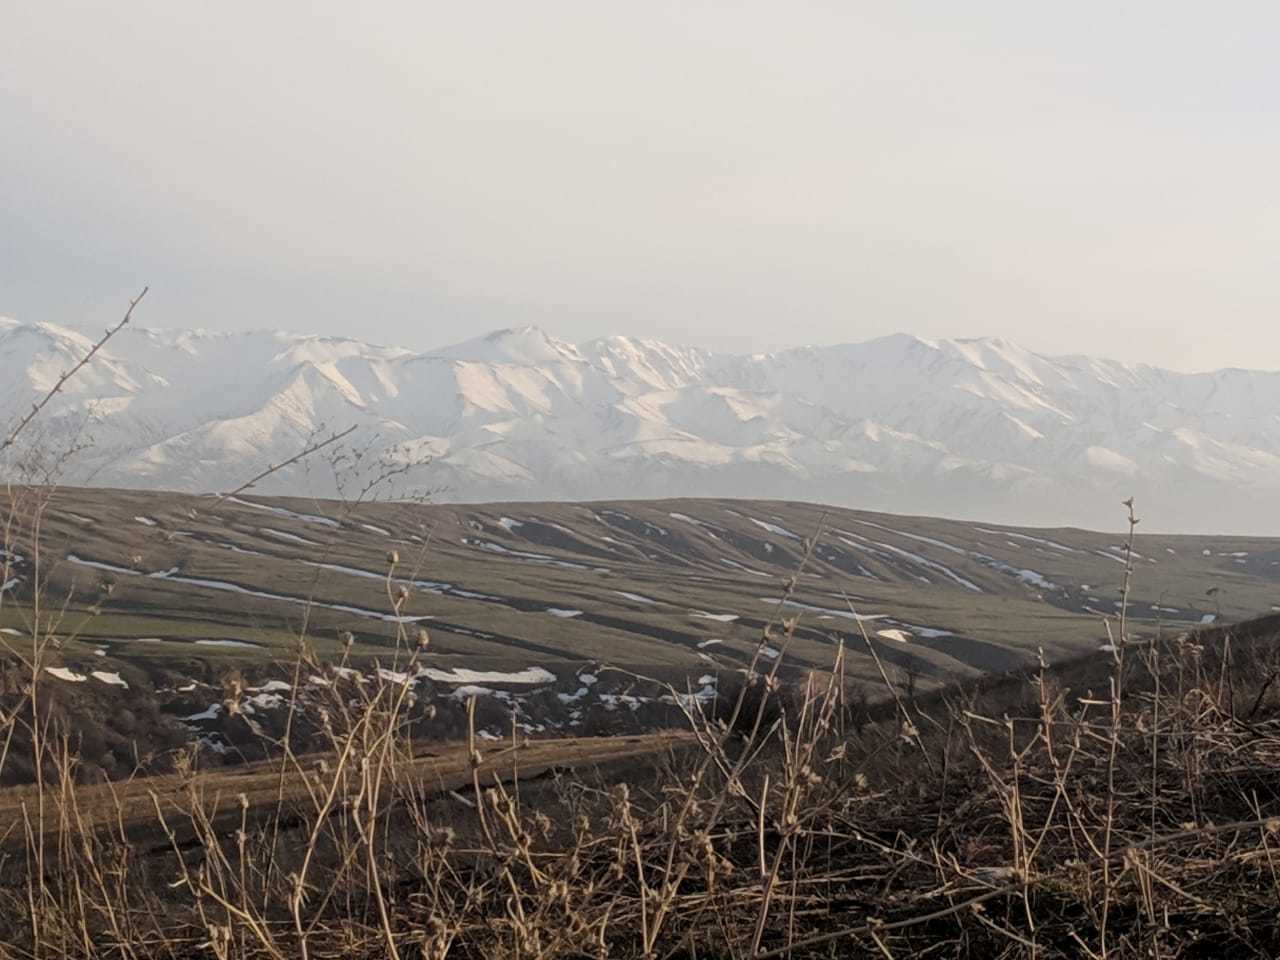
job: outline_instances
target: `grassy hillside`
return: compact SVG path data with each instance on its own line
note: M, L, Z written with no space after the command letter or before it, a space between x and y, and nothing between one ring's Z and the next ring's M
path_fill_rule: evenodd
M513 723L526 733L634 732L678 720L675 691L711 701L757 657L767 661L785 647L782 676L828 671L843 644L845 678L880 698L883 678L913 692L1028 665L1041 649L1049 661L1097 651L1120 604L1128 564L1124 537L1076 530L1029 530L762 501L681 500L615 503L466 505L368 504L63 489L17 492L6 508L10 587L0 603L4 682L17 696L30 663L39 658L52 709L83 727L86 755L108 777L129 773L139 752L164 756L183 741L198 740L228 762L262 756L262 735L310 737L318 730L315 709L330 682L377 679L379 669L413 684L415 699L437 711L420 735L455 736L463 729L462 692L482 694L481 733L503 737ZM1280 543L1273 539L1137 536L1127 615L1136 632L1176 632L1210 619L1234 620L1264 612L1280 597ZM429 651L416 653L420 629L429 633ZM416 655L413 678L403 673L409 655Z
M131 491L59 490L43 515L39 535L47 604L67 608L68 656L105 652L122 661L179 656L278 655L305 621L317 644L335 651L345 630L355 634L357 654L385 654L397 631L391 613L397 589L408 590L400 614L430 625L436 657L473 666L606 660L629 668L697 667L708 647L730 662L749 656L760 626L774 615L783 584L800 566L808 537L818 536L786 613L801 613L804 628L790 651L793 664L829 664L832 633L852 627L850 608L900 639L877 638L901 663L936 678L1015 666L1043 646L1052 655L1097 646L1101 616L1116 613L1125 571L1124 536L1072 530L1027 530L773 502L713 500L463 506L376 504L350 509L334 502L202 498ZM1138 535L1130 615L1152 628L1258 615L1275 604L1280 583L1280 540ZM24 631L31 615L31 583L8 595L0 614L7 629ZM10 533L18 552L32 553L32 531L19 514Z

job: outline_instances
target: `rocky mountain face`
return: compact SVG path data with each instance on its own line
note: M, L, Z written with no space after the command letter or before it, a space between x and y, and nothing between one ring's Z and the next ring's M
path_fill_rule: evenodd
M61 394L4 469L21 479L72 452L58 468L63 482L190 491L227 490L305 448L309 438L357 425L337 463L318 458L277 473L259 489L263 493L352 494L375 470L410 465L400 485L435 489L444 500L591 499L672 496L735 496L817 501L881 510L1047 525L1123 526L1120 498L1136 495L1150 530L1280 534L1280 373L1230 369L1194 375L1082 356L1042 356L1000 339L929 340L903 335L829 347L804 347L772 354L730 355L623 336L573 345L531 327L505 330L429 353L281 332L227 333L126 328ZM0 423L20 415L89 349L89 339L64 327L0 320Z

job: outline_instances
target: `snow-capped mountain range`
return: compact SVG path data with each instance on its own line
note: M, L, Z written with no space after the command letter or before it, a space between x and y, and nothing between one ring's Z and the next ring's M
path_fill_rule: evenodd
M127 327L68 385L24 439L48 460L77 443L62 472L62 482L193 491L227 490L300 451L310 437L356 425L348 450L366 450L362 460L345 460L340 480L323 458L274 474L257 492L327 496L373 463L427 464L398 478L447 500L586 499L681 496L768 497L1015 523L1123 528L1121 498L1134 494L1151 530L1280 534L1280 373L1231 369L1194 375L1082 356L1043 356L1001 339L928 340L902 335L830 347L804 347L771 354L731 355L622 336L573 345L532 327L504 330L427 354L340 339L272 332L224 333ZM20 415L91 347L90 338L60 326L0 319L0 424ZM20 450L3 468L18 477L26 459Z

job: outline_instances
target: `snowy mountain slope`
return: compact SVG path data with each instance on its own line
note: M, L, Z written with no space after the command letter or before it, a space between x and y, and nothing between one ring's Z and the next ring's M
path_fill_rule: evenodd
M301 450L310 437L355 424L370 461L431 464L405 476L414 486L446 487L445 500L718 496L772 497L1024 523L1117 527L1119 497L1137 495L1152 529L1280 534L1280 373L1232 370L1192 375L1080 356L1048 357L999 339L929 341L901 334L861 343L738 356L619 336L570 345L531 327L499 331L425 355L351 340L272 332L230 333L126 328L57 399L30 441L49 454L91 434L93 446L76 454L66 472L67 482L198 491L232 486ZM21 414L91 346L84 334L51 325L0 321L0 422ZM293 468L273 477L261 492L332 494L338 485L359 480L348 464L344 480L322 464Z

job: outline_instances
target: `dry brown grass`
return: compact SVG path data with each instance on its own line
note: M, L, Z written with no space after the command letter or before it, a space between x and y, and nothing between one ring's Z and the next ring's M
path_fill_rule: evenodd
M1109 656L923 702L899 694L890 720L857 722L836 669L797 689L781 689L775 663L753 669L734 714L714 721L690 709L688 735L657 741L508 745L475 740L424 759L398 731L409 690L386 683L354 704L335 699L331 752L223 771L87 788L74 786L74 758L54 731L40 741L54 763L42 783L0 799L11 842L0 900L5 956L434 957L1110 956L1272 956L1280 945L1275 903L1280 902L1280 735L1274 622L1234 638L1226 630L1163 640L1117 637ZM789 624L781 624L766 639L785 648ZM585 770L607 760L613 768L596 779ZM553 766L577 772L536 779Z

